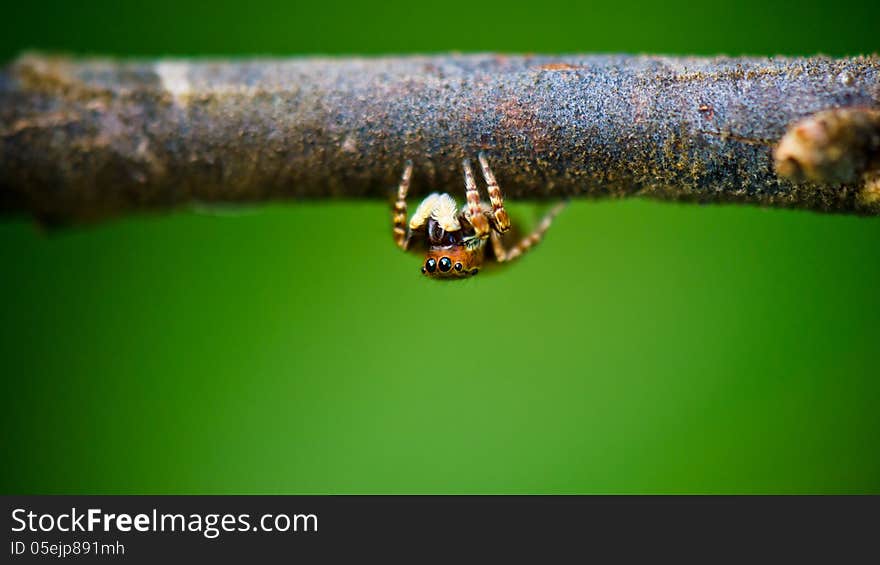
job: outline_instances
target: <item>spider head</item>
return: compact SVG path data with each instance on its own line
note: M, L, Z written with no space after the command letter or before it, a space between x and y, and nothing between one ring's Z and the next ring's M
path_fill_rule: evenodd
M476 275L482 262L482 249L466 245L464 235L460 228L448 230L443 229L433 217L428 223L427 229L428 241L428 251L424 262L421 268L422 273L429 277L449 279Z
M463 245L450 248L430 248L421 269L422 273L433 278L457 278L471 276L478 273L481 262L478 253Z
M424 275L434 278L456 278L476 275L482 263L482 246L467 245L461 230L447 231L440 230L439 232L434 232L429 239L429 245L427 254L421 270Z

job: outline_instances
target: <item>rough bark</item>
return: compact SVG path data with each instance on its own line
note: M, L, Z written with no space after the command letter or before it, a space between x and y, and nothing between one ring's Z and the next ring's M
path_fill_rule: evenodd
M642 56L545 56L449 55L384 58L307 58L228 61L190 60L124 61L24 55L0 72L0 206L9 211L30 213L49 223L88 221L133 211L166 209L194 202L249 202L293 198L390 198L406 157L416 162L412 195L441 190L462 194L461 159L485 149L509 199L644 195L657 198L709 202L734 202L867 214L880 214L879 200L859 197L878 157L874 153L858 155L859 169L831 178L777 175L772 151L792 124L817 112L840 107L880 111L880 58L685 58ZM857 151L875 152L871 143L861 139ZM880 135L869 118L865 136Z

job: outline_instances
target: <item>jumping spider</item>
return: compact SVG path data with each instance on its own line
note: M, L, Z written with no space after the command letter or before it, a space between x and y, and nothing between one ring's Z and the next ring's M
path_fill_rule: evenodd
M430 277L451 278L477 275L487 256L486 241L491 241L491 257L498 262L509 262L521 256L540 241L556 216L564 206L564 202L558 204L545 216L533 232L508 249L503 238L511 227L500 189L484 154L480 152L479 159L491 205L481 201L469 159L464 159L463 164L466 192L466 205L459 210L454 197L445 193L432 193L423 200L407 223L407 208L406 199L413 168L412 161L407 161L399 186L393 217L393 233L396 244L403 250L409 250L413 242L424 243L428 253L420 272Z

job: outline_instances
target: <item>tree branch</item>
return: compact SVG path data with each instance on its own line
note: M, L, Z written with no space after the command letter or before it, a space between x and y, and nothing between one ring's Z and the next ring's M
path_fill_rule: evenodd
M645 196L704 202L734 202L868 214L880 214L880 198L869 198L880 165L880 58L675 58L644 56L542 56L452 55L387 58L304 58L280 60L127 62L25 55L0 72L0 206L8 211L28 212L50 223L88 221L132 211L166 209L193 202L250 202L291 198L365 197L388 198L408 157L415 162L413 194L461 189L460 159L486 149L505 192L511 198L545 199L566 196ZM834 108L855 109L847 135L834 134L835 119L816 118L796 135L810 150L787 143L780 148L778 174L772 154L789 127L815 113Z

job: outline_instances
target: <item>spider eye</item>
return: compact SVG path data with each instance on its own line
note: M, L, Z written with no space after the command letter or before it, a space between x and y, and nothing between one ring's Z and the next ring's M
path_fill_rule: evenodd
M426 270L431 273L435 272L437 265L436 261L434 258L430 258L426 261L425 268Z
M441 271L445 272L449 271L452 267L452 263L451 260L447 257L442 257L439 262L439 267Z
M461 263L456 263L454 267L456 271L461 271L463 267Z

